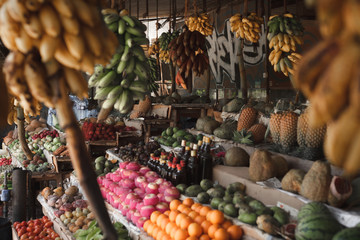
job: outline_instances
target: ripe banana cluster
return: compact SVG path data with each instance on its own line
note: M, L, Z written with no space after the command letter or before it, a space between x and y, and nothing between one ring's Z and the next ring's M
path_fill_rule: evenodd
M169 43L174 39L178 37L180 33L179 31L176 31L172 32L166 32L162 33L158 40L160 49L159 52L159 56L160 60L166 63L170 63L170 54Z
M102 109L116 108L121 114L128 114L132 109L134 104L134 100L143 100L148 90L149 65L143 49L140 45L149 43L144 32L146 31L146 26L135 17L126 15L127 11L121 11L119 15L114 9L104 9L102 12L104 16L104 21L113 32L115 32L120 43L109 64L103 66L99 65L95 67L94 74L89 78L89 87L96 87L96 93L94 98L98 100L103 100Z
M205 36L200 33L201 32L195 31L185 30L180 36L172 40L169 45L170 51L170 57L173 62L179 67L179 71L181 75L185 78L189 77L192 70L197 76L201 76L209 66L209 60L206 54L205 40Z
M158 41L156 41L156 42L150 45L148 51L149 56L150 56L158 54L160 49Z
M269 49L273 49L269 56L269 61L274 67L274 72L282 72L285 76L294 75L294 64L301 58L300 54L296 53L297 45L303 45L303 39L302 37L303 33L303 28L300 20L295 17L291 13L287 13L280 16L278 15L271 16L268 23L268 33L267 38L269 41Z
M149 82L149 86L148 84L149 90L149 91L153 92L157 92L159 88L159 85L155 82L159 80L160 80L160 76L159 67L155 58L149 57L148 59L148 63L150 67Z
M17 116L17 107L19 103L18 102L14 97L11 97L9 103L9 111L7 117L7 122L10 126L18 121ZM42 105L38 102L36 101L35 111L36 111L34 116L40 115L40 110L42 109ZM31 114L25 111L24 112L24 117L26 122L29 123L30 123L30 116Z
M88 87L87 82L78 70L92 72L95 64L106 64L111 58L118 43L116 36L104 25L98 10L98 1L94 0L90 1L51 0L47 1L35 0L7 0L1 5L0 14L0 35L4 45L12 51L5 60L4 69L6 80L10 93L15 96L26 112L32 115L36 114L37 102L42 102L49 107L54 107L54 103L59 97L59 83L65 81L68 89L81 98L87 96Z
M251 42L256 43L259 41L261 33L261 24L263 23L263 19L262 18L257 16L256 13L250 13L247 17L243 17L240 13L236 14L230 18L229 22L230 22L231 31L235 33L237 38L241 37L239 38L245 39Z
M202 14L190 17L185 21L185 23L189 30L193 32L193 31L197 31L201 33L202 35L207 36L212 35L213 29L213 27L211 23L210 24L210 19L208 15L209 14L204 13Z
M360 26L355 22L359 22L360 2L349 0L327 4L323 0L319 0L323 9L317 9L317 17L321 18L325 12L328 19L332 17L339 20L335 28L334 21L324 22L320 20L320 29L328 29L321 32L324 39L306 54L300 62L294 80L296 87L300 89L310 101L312 106L311 111L309 111L309 121L314 127L326 123L328 124L327 133L324 144L324 152L328 160L334 165L343 168L348 175L355 176L359 173L360 169L360 97L360 83L359 79L360 73L359 69L360 59L360 45L358 38L360 31ZM341 34L333 36L332 33L334 29L341 29ZM336 5L337 7L336 11L332 11ZM343 15L338 13L347 13Z

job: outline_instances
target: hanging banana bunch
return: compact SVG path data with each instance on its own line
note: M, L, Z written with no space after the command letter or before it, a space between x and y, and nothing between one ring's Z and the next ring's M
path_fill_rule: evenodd
M297 49L297 45L303 45L303 33L304 29L299 19L288 13L281 15L274 15L269 18L268 27L268 33L267 38L269 41L269 49L273 49L269 56L269 61L274 67L274 72L282 72L286 76L290 76L294 75L294 65L301 59L301 55L298 53L296 53Z
M159 67L157 64L157 60L154 58L150 57L149 59L148 57L148 63L150 67L150 75L148 79L149 85L149 90L152 92L157 92L159 88L159 85L155 82L158 81L160 78Z
M154 55L159 54L159 51L160 49L158 41L157 41L152 44L150 46L148 50L149 57L150 56Z
M235 33L236 37L239 38L245 39L253 43L257 43L259 41L261 34L261 24L263 23L263 19L260 17L258 17L256 13L250 13L247 17L243 17L240 13L236 14L230 18L229 22L230 22L231 31Z
M54 102L59 96L59 81L66 81L67 88L79 97L87 97L88 88L87 83L79 71L93 72L94 64L106 64L111 58L118 42L115 36L104 25L97 8L97 1L86 2L82 0L72 1L65 0L37 1L8 0L3 3L0 10L0 33L1 39L6 47L11 50L4 63L4 71L9 92L17 99L27 114L36 115L40 101L49 107L54 107ZM55 77L60 72L64 72L65 78Z
M170 63L169 44L173 39L178 37L180 33L179 29L178 31L170 32L165 32L161 34L158 40L160 49L159 52L159 59L165 63Z
M213 27L210 21L209 15L205 13L201 14L197 14L194 16L189 17L185 22L186 25L190 31L197 31L201 33L202 35L207 36L212 35L213 29Z
M104 100L102 104L102 109L108 109L113 107L121 113L126 114L133 110L134 100L143 100L148 89L149 66L143 48L139 45L148 45L149 43L145 33L147 27L135 17L129 16L127 10L122 10L119 14L112 9L104 9L102 12L105 22L111 31L115 32L120 43L109 64L105 65L99 65L95 67L94 74L89 78L89 87L96 87L96 93L94 99L99 100Z

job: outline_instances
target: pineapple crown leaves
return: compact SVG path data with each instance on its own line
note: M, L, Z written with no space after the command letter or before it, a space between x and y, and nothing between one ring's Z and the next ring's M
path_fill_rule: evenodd
M253 144L252 135L252 133L250 132L248 132L244 129L240 131L234 131L233 141L243 144L247 144L248 145Z

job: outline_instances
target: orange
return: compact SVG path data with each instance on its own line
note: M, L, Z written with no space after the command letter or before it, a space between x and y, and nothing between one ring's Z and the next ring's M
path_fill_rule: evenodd
M157 218L161 215L161 212L159 211L155 211L151 214L150 219L152 223L156 223Z
M180 224L180 228L182 229L186 229L184 230L188 229L189 225L193 222L191 218L186 216L185 218L181 220Z
M157 235L156 238L158 240L162 240L162 238L164 235L165 234L166 234L164 231L160 230Z
M210 237L206 234L204 234L200 236L199 240L210 240Z
M227 220L225 220L222 224L221 226L226 230L231 226L233 225L231 221Z
M172 210L169 215L169 217L170 221L175 222L175 220L177 216L180 212L176 210Z
M163 220L168 218L166 215L162 214L160 215L159 215L156 221L156 225L160 227Z
M165 229L167 225L170 221L168 218L166 218L162 219L162 221L160 222L160 226L162 230L166 230Z
M151 226L149 225L153 223L149 220L148 220L144 223L143 228L146 233L148 231L148 227Z
M200 206L202 205L199 203L194 203L191 207L191 209L195 211L195 209L196 209Z
M179 200L176 199L171 201L169 206L170 208L170 210L176 210L181 203Z
M193 211L191 209L187 207L188 208L185 208L182 212L187 215L191 212Z
M190 237L192 236L188 237L186 240L198 240L198 238L194 237Z
M194 203L193 199L189 198L187 198L183 200L183 204L189 207L191 207Z
M180 224L183 219L187 217L185 214L181 213L177 215L175 222L178 227L180 227Z
M168 210L163 213L168 216L169 216L170 212L170 210Z
M182 204L180 204L177 209L178 211L182 212L187 208L188 208L186 205Z
M224 215L221 211L217 210L213 210L206 216L210 216L208 217L207 217L209 221L213 224L222 224L224 220Z
M200 213L201 208L202 210L203 205L198 206L195 210L196 212Z
M201 223L202 230L203 228L204 233L208 233L208 230L211 225L212 225L211 222L210 222L206 220Z
M170 236L168 234L164 234L161 240L172 240Z
M225 229L221 228L220 227L217 231L216 229L215 236L215 240L229 240L229 234Z
M195 217L196 217L200 214L196 213L198 212L192 211L187 214L187 215L193 219L195 219Z
M198 223L191 223L188 227L188 232L190 236L194 237L198 237L203 233L203 229L202 228Z
M215 233L220 227L219 225L215 224L213 225L212 225L208 228L208 232L207 233L211 239L214 239L215 237Z
M152 232L153 232L156 226L156 225L152 223L150 224L149 224L147 232L149 236L152 236Z
M161 229L158 227L156 225L153 231L151 236L156 239L157 235Z
M175 240L184 240L189 236L187 231L183 229L178 229L175 234L174 239Z
M172 222L169 222L166 226L165 231L169 236L170 234L172 229L176 228L176 224Z
M206 217L207 215L211 210L211 208L207 206L203 206L200 210L200 215Z
M170 236L173 240L175 237L175 235L177 231L178 230L181 228L175 227L171 230L170 235Z
M234 225L230 226L227 230L228 234L229 232L230 238L232 240L237 240L241 239L243 235L243 231L241 227L236 225Z
M199 216L195 217L194 221L198 223L199 224L200 224L205 221L206 221L206 218L204 216L198 215Z

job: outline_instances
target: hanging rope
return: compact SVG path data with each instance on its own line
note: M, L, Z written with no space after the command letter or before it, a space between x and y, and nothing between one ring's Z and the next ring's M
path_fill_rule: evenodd
M198 12L197 7L196 0L194 0L193 3L194 12L197 16Z
M158 33L159 27L158 12L158 0L156 0L156 42L158 39Z
M207 1L205 0L203 0L203 12L206 13L207 11Z
M287 0L284 0L284 13L287 13Z
M187 19L188 14L189 0L185 0L185 4L184 15L186 21Z

